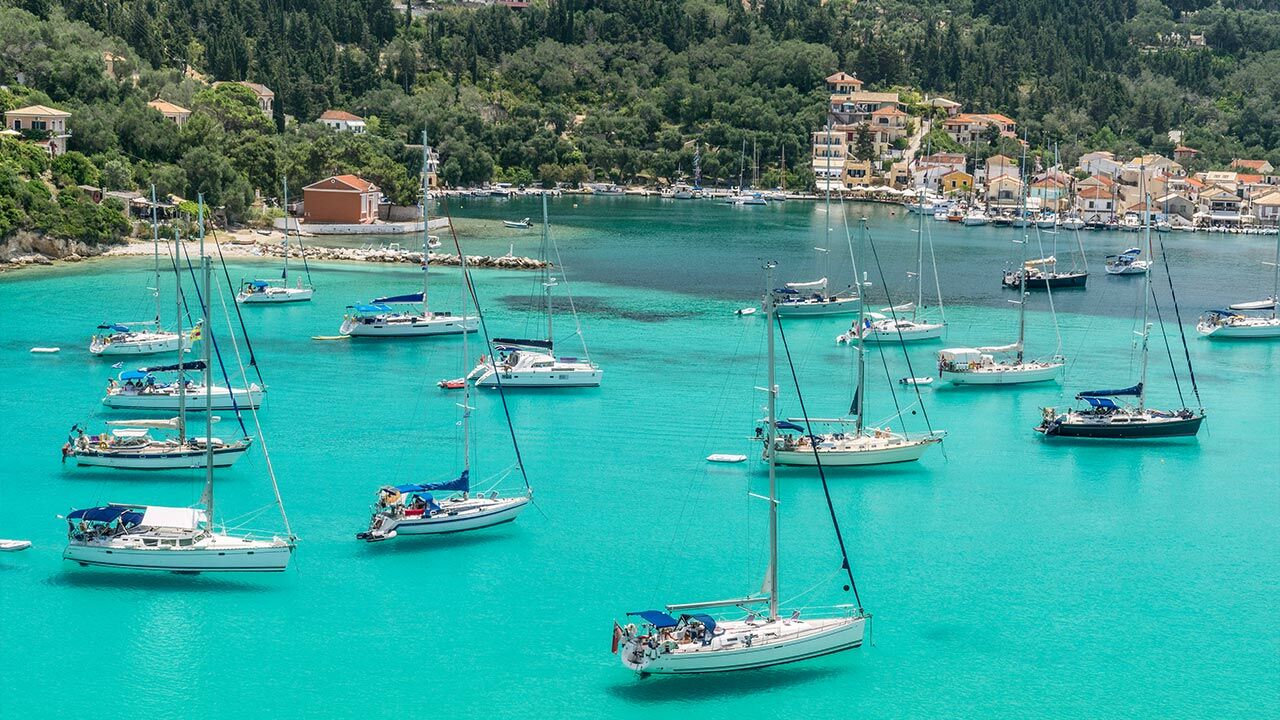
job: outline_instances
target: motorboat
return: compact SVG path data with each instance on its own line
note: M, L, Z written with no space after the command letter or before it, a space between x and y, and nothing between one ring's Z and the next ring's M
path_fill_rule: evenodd
M967 211L964 215L961 221L964 226L979 226L986 225L990 219L988 215L979 208L975 207Z
M533 224L530 218L527 217L518 221L504 220L503 223L505 227L515 229L528 229L533 227Z

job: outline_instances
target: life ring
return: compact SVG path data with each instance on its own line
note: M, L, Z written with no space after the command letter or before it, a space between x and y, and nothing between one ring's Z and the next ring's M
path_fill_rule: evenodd
M99 449L102 450L106 450L108 447L108 443L104 440L100 440L99 443Z

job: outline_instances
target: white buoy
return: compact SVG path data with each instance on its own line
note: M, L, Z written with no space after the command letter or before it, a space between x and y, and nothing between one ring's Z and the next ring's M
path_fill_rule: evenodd
M30 349L30 353L41 354L51 354L60 352L60 347L34 347Z

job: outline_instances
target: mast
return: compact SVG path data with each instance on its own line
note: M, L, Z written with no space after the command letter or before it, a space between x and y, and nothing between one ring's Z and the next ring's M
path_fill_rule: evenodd
M288 187L287 176L283 176L283 199L285 215L284 244L282 279L287 280L289 249L288 243L289 229L288 198Z
M745 164L745 138L743 138L740 151L740 167L738 189L739 193L741 194L743 190L743 179Z
M700 189L701 178L700 157L700 140L695 143L694 166L694 189Z
M1016 361L1018 365L1022 364L1024 357L1024 352L1026 317L1025 311L1027 299L1026 282L1027 278L1026 253L1029 240L1028 225L1023 225L1023 237L1021 242L1020 265L1018 269L1019 281L1019 322ZM1026 153L1025 136L1024 139L1021 173L1025 176ZM1025 212L1025 200L1023 206Z
M786 169L785 146L784 144L781 150L781 158L780 179L779 186L785 196L786 184Z
M183 296L181 288L181 276L178 263L180 241L178 231L175 226L174 231L174 246L175 293L176 307L175 316L177 320L176 331L178 338L178 357L177 374L179 411L178 418L179 444L186 444L186 399L184 366L185 355L183 319Z
M468 483L470 466L469 443L469 420L471 408L469 403L471 382L464 373L463 391L464 389L463 402L462 430L463 440L463 472L468 474ZM465 309L468 303L466 298L469 281L465 254L459 253L461 263L460 268L462 275L462 292L464 296L462 315L466 317ZM462 332L462 347L463 371L466 372L466 364L469 357L467 332Z
M769 491L769 563L765 581L769 594L769 619L778 618L778 587L777 488L775 451L776 429L776 409L777 389L775 373L775 335L774 331L775 307L771 290L773 286L773 270L777 263L770 261L765 264L766 274L766 288L764 304L768 326L767 345L767 407L768 427L766 440L767 444Z
M919 204L918 211L917 242L917 266L916 271L917 301L912 313L913 320L918 318L923 304L923 266L924 204L925 191L928 184L926 179L923 187L918 189Z
M205 506L209 527L213 528L214 504L214 451L212 441L212 381L211 364L212 330L210 318L211 298L211 267L209 259L204 251L203 198L201 193L198 197L198 220L200 231L200 253L203 278L202 307L202 338L204 367L203 378L205 397L205 439L206 481L202 496L202 500Z
M154 292L156 309L155 313L156 333L160 332L161 310L161 302L160 289L161 275L159 257L159 243L157 209L156 192L155 185L151 184L151 221L153 240L153 252L155 285Z
M1280 233L1278 233L1275 261L1273 264L1273 281L1272 304L1272 320L1278 317L1277 313L1280 308Z
M543 234L542 238L543 272L543 281L546 309L547 331L547 341L553 344L553 321L551 288L554 283L547 255L549 239L549 227L547 201L547 194L544 190L542 197Z
M1150 268L1143 276L1143 299L1141 357L1139 388L1139 402L1138 407L1139 413L1145 409L1146 387L1148 367L1148 353L1150 329L1149 319L1149 302L1152 291L1150 278L1151 274ZM1150 215L1148 211L1145 223L1146 245L1149 261L1154 255L1151 239ZM1149 195L1144 195L1145 204L1149 205L1150 200Z
M422 132L423 159L422 164L422 206L423 228L422 242L423 250L423 276L422 307L423 317L430 317L428 302L429 264L429 196L428 191L429 185L428 176L429 154L430 150L427 144L427 132L425 127Z
M866 283L861 283L858 289L860 299L858 317L858 342L855 351L857 358L856 364L857 374L852 410L855 414L855 435L860 436L864 427L864 414L863 409L865 385L865 336L866 332L865 323L865 299L862 294ZM866 219L863 218L863 237L865 242L866 232ZM860 283L855 264L855 283Z

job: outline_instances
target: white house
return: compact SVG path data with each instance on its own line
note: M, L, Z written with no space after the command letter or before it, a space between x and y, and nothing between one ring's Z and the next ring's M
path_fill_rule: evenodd
M5 128L17 132L27 134L36 142L45 147L51 156L57 156L66 152L66 142L70 135L66 124L71 115L70 113L43 105L34 105L5 112Z
M354 134L360 134L366 132L366 124L363 118L341 110L326 110L317 120L336 131L343 132L350 132Z

